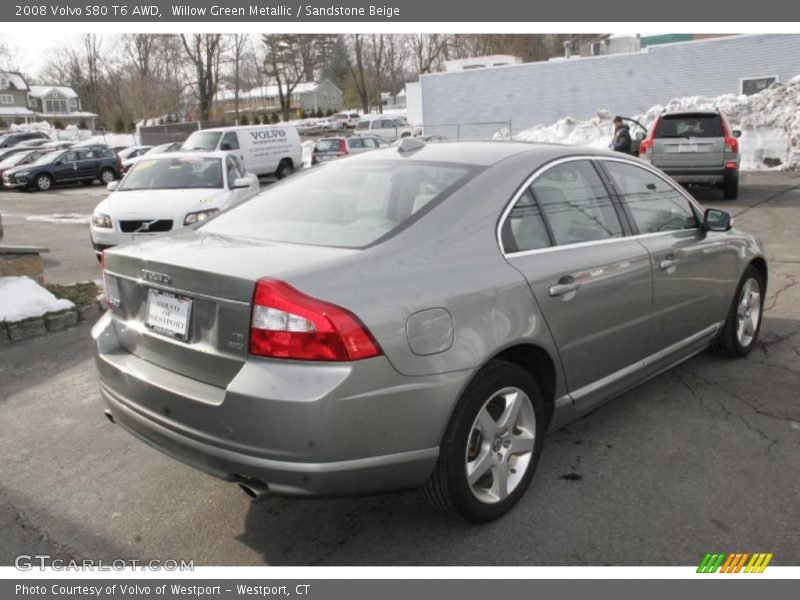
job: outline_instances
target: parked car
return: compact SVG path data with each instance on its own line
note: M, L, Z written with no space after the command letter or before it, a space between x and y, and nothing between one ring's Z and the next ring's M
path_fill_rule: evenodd
M55 184L79 181L87 186L98 179L105 185L121 176L121 161L112 149L100 147L86 147L78 149L71 149L47 153L38 160L30 164L9 169L3 175L3 186L10 188L48 190Z
M312 157L311 164L314 165L334 159L343 157L352 154L357 154L388 146L389 142L382 138L377 136L365 136L340 136L323 138L317 141L312 152Z
M218 128L200 130L191 134L184 144L185 150L226 151L233 152L240 160L248 171L259 176L274 175L279 179L289 176L297 169L302 168L302 149L299 135L295 127L287 125L259 125L253 126Z
M412 135L412 130L405 118L396 116L384 115L371 115L362 117L355 127L355 133L360 134L368 134L377 135L387 140L391 141Z
M18 144L13 148L26 148L28 149L33 148L37 148L41 147L50 142L49 138L44 138L32 139L26 140Z
M37 149L28 149L28 150L12 154L0 161L0 189L3 188L2 177L6 170L34 163L46 154L48 152Z
M3 161L17 153L26 152L32 149L30 147L22 146L15 146L13 147L0 149L0 161Z
M333 115L324 123L324 128L328 130L341 130L349 128L355 128L355 127L361 118L359 114L355 112L341 112Z
M56 140L54 141L49 141L41 145L40 148L54 150L61 150L70 148L74 146L76 142L68 141L62 141Z
M13 132L13 131L0 136L0 148L9 148L21 143L40 139L49 140L49 136L42 132L38 131L21 131Z
M693 184L712 185L723 189L725 199L736 199L738 195L740 158L739 143L740 131L731 129L723 113L714 111L666 112L661 114L651 128L647 138L641 143L640 157L656 166L682 184Z
M147 145L140 145L136 146L130 146L118 151L119 156L123 161L129 159L145 154L153 148L153 146Z
M258 177L247 172L238 158L230 154L219 152L188 152L186 153L147 155L141 158L125 176L122 181L109 184L110 195L96 206L92 219L91 230L92 244L97 254L116 245L199 223L245 200L257 192L259 188Z
M724 357L744 357L756 346L767 285L767 266L761 244L754 236L735 230L727 212L703 208L659 170L635 158L600 150L509 142L423 143L410 138L404 144L325 164L267 190L201 226L105 252L104 275L109 310L94 327L100 383L109 418L175 458L240 485L254 499L273 494L347 495L419 487L437 508L478 522L498 518L517 502L533 477L546 431L559 428L645 380L711 346Z
M151 157L155 155L176 152L182 149L183 145L183 142L170 142L152 147L139 155L123 159L122 164L122 170L125 174L138 160L144 156L149 156Z

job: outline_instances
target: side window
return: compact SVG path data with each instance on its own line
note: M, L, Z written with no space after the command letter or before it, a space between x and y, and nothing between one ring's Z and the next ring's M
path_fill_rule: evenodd
M91 150L87 150L85 151L81 151L78 155L78 160L88 160L96 158L95 153L95 152Z
M234 156L229 157L232 159L237 169L238 177L246 177L246 170L240 160Z
M550 226L556 246L607 239L623 236L622 227L612 202L602 181L590 162L582 160L560 164L548 170L532 184L532 190L541 207Z
M227 178L229 187L233 186L234 181L239 177L238 167L235 161L230 157L226 157L226 164Z
M663 179L644 169L635 165L612 161L608 161L603 164L611 177L615 187L627 203L636 226L641 234L678 230L698 228L698 222L689 202L676 188Z
M366 147L366 140L359 138L350 138L349 141L349 147L352 149L358 149Z
M235 150L239 149L239 144L237 134L234 132L228 132L223 135L220 147L221 150Z
M64 155L63 156L61 160L65 162L73 162L77 160L78 160L78 156L77 152L69 152Z
M502 229L503 245L506 252L519 252L547 247L551 245L549 235L538 205L528 187L519 198L507 217Z

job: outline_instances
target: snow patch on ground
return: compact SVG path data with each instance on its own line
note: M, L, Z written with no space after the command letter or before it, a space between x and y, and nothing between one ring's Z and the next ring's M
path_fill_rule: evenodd
M25 216L27 221L54 223L61 223L85 225L89 225L91 221L91 214L67 213L69 214L54 213L56 214L36 215Z
M631 116L649 128L663 110L676 111L718 108L725 114L732 128L742 130L741 142L742 170L800 169L800 75L785 83L776 83L760 93L751 96L727 94L716 97L694 96L674 99L665 105L655 105L644 114ZM549 125L539 125L514 135L514 139L524 141L565 143L606 149L612 137L612 113L604 108L589 120L578 120L568 117ZM499 131L493 136L497 139L508 139L508 131Z
M27 277L9 276L11 277L0 277L0 322L5 321L13 322L32 317L40 317L46 313L69 309L75 307L71 301L64 299L57 299L51 292L40 286L33 280Z

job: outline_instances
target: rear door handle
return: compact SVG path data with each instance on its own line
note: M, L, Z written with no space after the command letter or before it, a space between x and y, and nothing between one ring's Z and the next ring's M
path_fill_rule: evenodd
M571 276L564 276L554 285L549 288L549 292L550 296L555 297L561 296L576 291L581 287L581 283L577 281Z

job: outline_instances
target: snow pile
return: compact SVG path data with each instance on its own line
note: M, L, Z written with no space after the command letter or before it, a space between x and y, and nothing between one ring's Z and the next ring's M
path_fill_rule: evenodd
M51 293L28 277L8 276L10 277L0 277L0 321L17 321L32 317L38 317L50 312L62 311L75 306L70 300L58 299Z
M26 217L27 221L51 223L61 223L85 225L90 224L92 214L68 213L53 213L55 214L37 215L31 215Z
M76 142L80 145L101 144L105 144L111 147L132 146L137 144L135 135L131 134L115 134L111 133L101 134L95 134L90 130L80 129L74 125L69 125L62 129L55 129L48 121L41 121L24 124L11 124L11 130L45 132L52 140L61 141L69 141Z
M740 142L743 170L790 169L800 169L800 75L785 83L776 83L760 93L750 96L729 94L713 97L694 96L674 99L665 105L655 105L642 115L632 117L649 128L663 110L673 111L696 110L717 108L725 114L732 128L742 130ZM523 141L567 143L605 149L612 137L612 114L607 110L601 110L589 120L581 121L567 117L551 125L539 125L515 135L515 139ZM503 139L504 132L500 131L494 137Z

